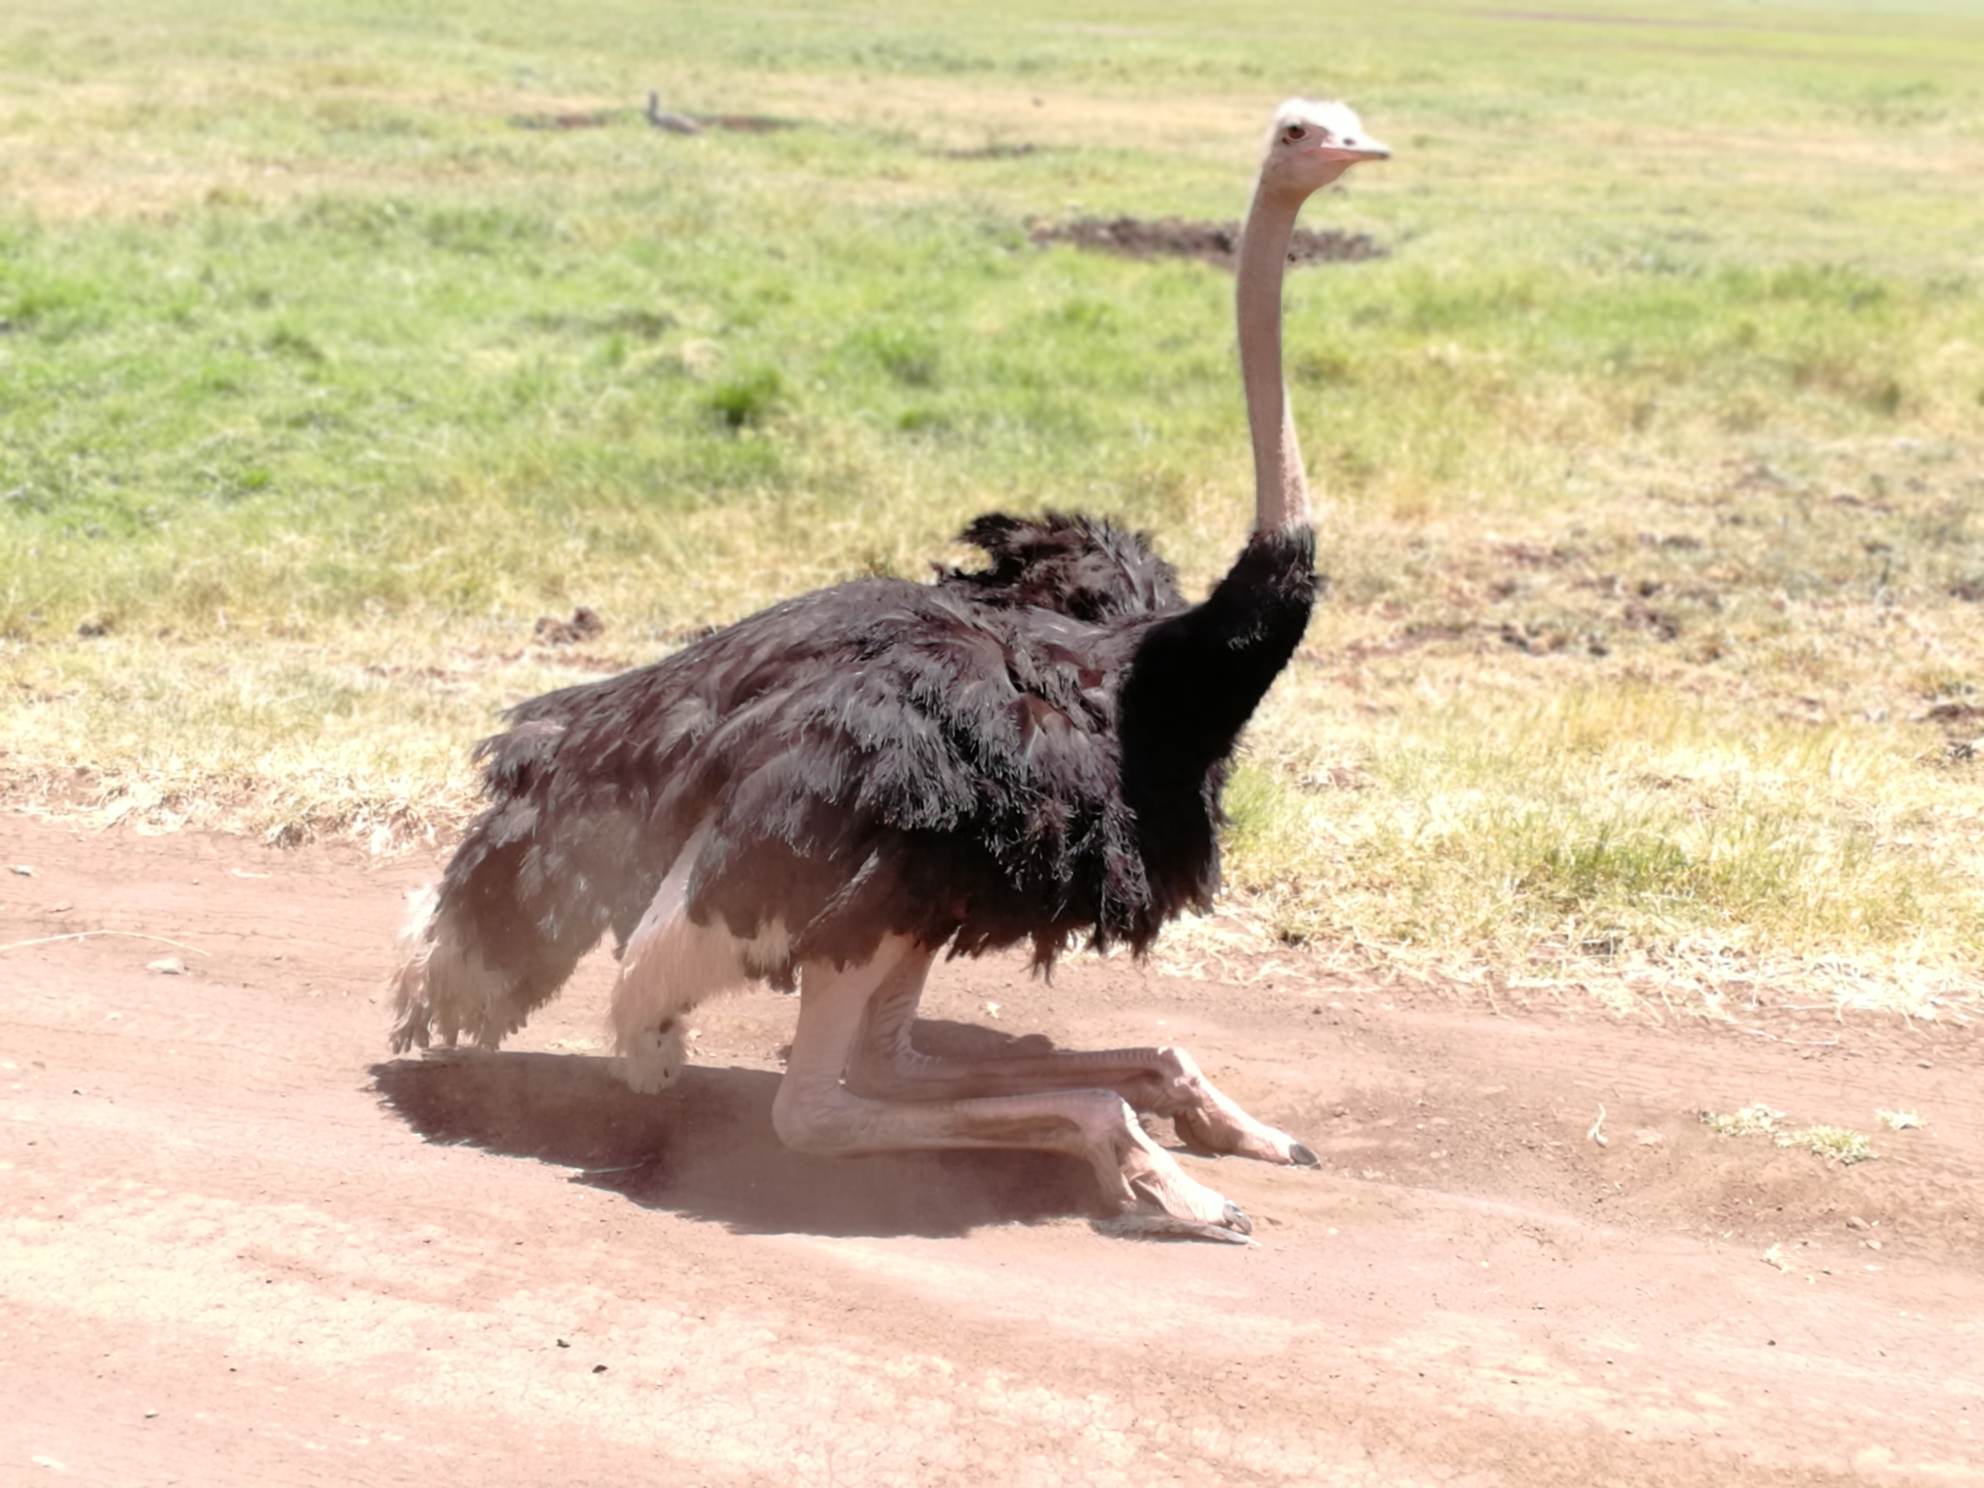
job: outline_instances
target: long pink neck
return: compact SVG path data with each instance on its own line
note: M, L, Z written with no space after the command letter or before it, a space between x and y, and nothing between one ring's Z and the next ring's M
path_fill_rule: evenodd
M1310 517L1307 482L1282 376L1281 295L1287 253L1303 198L1268 192L1264 184L1257 192L1244 229L1239 257L1236 302L1239 347L1256 476L1256 532L1270 532L1308 524Z

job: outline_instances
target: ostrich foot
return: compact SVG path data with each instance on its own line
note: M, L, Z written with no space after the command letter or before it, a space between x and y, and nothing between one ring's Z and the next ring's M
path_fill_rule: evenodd
M679 1019L667 1018L659 1024L640 1030L620 1041L616 1072L635 1093L652 1094L670 1087L678 1078L687 1060L685 1034Z
M1166 1104L1180 1141L1190 1150L1201 1155L1236 1155L1283 1165L1318 1167L1320 1163L1314 1151L1288 1134L1255 1119L1210 1083L1190 1055L1175 1047L1158 1051L1169 1066L1170 1087Z
M1099 1172L1106 1195L1123 1210L1117 1218L1123 1232L1230 1240L1250 1235L1253 1225L1245 1212L1218 1192L1188 1176L1171 1155L1152 1142L1126 1106L1121 1109L1129 1124L1113 1144L1118 1152L1115 1182Z
M1187 1149L1201 1156L1237 1155L1277 1164L1304 1167L1319 1167L1320 1160L1314 1151L1288 1134L1256 1121L1239 1111L1240 1123L1206 1119L1203 1113L1196 1111L1180 1111L1173 1116L1174 1127L1181 1142Z

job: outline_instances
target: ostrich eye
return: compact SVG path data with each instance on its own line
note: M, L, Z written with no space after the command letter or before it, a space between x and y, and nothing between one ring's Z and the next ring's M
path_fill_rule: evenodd
M1300 140L1306 136L1307 130L1302 124L1292 123L1286 127L1285 138L1290 141Z

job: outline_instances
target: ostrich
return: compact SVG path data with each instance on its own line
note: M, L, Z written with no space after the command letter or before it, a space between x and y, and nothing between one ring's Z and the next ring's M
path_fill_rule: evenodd
M1244 1211L1192 1177L1144 1132L1138 1112L1169 1118L1190 1149L1314 1167L1311 1149L1240 1110L1178 1048L1026 1052L957 1061L926 1056L910 1040L919 998L933 960L1030 943L1036 969L1048 970L1073 939L1145 953L1166 920L1209 903L1217 886L1221 787L1238 734L1303 635L1312 606L1314 546L1304 472L1281 377L1281 286L1288 246L1302 202L1358 162L1388 156L1343 103L1289 100L1277 113L1242 243L1235 308L1257 488L1254 530L1231 571L1194 607L1143 537L1083 516L982 516L962 534L992 560L982 571L942 570L932 584L871 577L813 592L744 619L644 668L519 703L478 751L488 800L434 888L415 905L395 979L394 1050L467 1037L492 1050L562 986L578 959L610 929L620 961L610 1012L622 1077L643 1093L671 1084L685 1060L685 1015L708 996L760 979L800 994L796 1034L771 1114L782 1142L805 1153L844 1155L914 1148L1030 1148L1070 1154L1091 1164L1106 1203L1130 1224L1235 1240L1252 1230Z

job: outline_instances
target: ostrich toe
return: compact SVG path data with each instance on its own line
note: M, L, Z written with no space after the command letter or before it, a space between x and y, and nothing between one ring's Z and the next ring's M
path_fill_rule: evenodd
M1160 1240L1180 1239L1247 1246L1258 1244L1240 1230L1223 1226L1179 1219L1175 1216L1129 1213L1094 1222L1093 1227L1097 1232L1125 1239Z
M1187 1175L1165 1152L1151 1148L1142 1163L1134 1160L1124 1166L1122 1232L1225 1239L1251 1234L1252 1221L1238 1205Z
M1173 1124L1181 1143L1196 1154L1206 1156L1236 1155L1276 1164L1312 1167L1321 1165L1314 1151L1288 1134L1256 1120L1208 1084L1200 1084L1198 1103L1172 1113Z
M1318 1166L1314 1153L1289 1135L1254 1118L1209 1081L1195 1060L1182 1049L1171 1047L1156 1051L1167 1076L1160 1098L1147 1108L1171 1118L1180 1141L1190 1150L1203 1156L1234 1155L1283 1165Z

